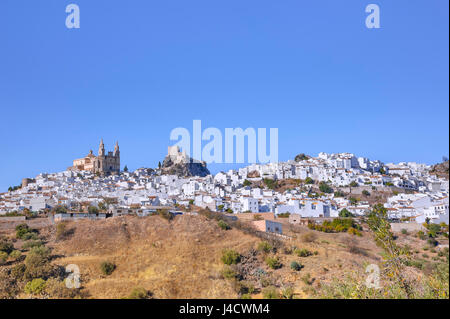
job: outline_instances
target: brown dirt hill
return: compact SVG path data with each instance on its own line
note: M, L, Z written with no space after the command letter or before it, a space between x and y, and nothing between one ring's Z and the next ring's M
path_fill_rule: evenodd
M229 283L220 276L223 265L220 260L222 250L231 247L239 251L246 251L258 240L235 229L227 231L221 230L217 224L200 216L179 216L170 222L158 216L146 217L148 218L128 217L113 218L102 221L81 221L68 224L69 229L73 227L73 235L67 240L54 243L54 234L51 235L55 253L66 256L55 261L59 265L77 264L80 269L85 288L93 298L120 298L128 295L134 287L143 287L152 291L156 298L235 298L236 294ZM116 263L117 268L112 275L106 277L100 273L99 264L106 260Z
M93 298L120 298L128 295L134 287L143 287L153 292L156 298L237 298L238 294L232 281L223 278L221 274L224 266L220 258L224 249L231 248L253 260L250 264L246 264L244 272L251 273L260 268L267 274L267 280L277 287L293 286L298 298L303 298L309 296L303 291L338 278L342 278L348 271L361 271L367 263L379 263L378 250L367 233L362 238L346 234L328 234L317 232L314 241L303 241L302 234L312 232L305 227L297 227L295 232L287 231L290 226L286 225L286 232L295 236L278 247L276 254L283 265L281 269L271 270L265 263L266 258L275 254L258 253L254 259L251 252L262 239L235 229L225 231L219 228L216 221L207 219L203 216L185 216L178 216L170 222L158 216L142 218L134 217L113 218L102 221L81 221L68 224L68 229L72 229L73 234L69 239L62 241L55 241L55 230L48 234L49 246L54 248L54 254L63 256L54 261L59 265L77 264L80 269L85 292ZM99 264L106 260L116 264L117 268L110 277L101 274ZM294 246L307 249L312 252L317 251L317 255L301 258L292 253L285 253ZM301 262L305 267L299 272L294 272L289 268L292 261ZM263 288L255 276L249 276L244 280L252 281L259 291ZM312 285L304 283L302 279L306 274L310 274L313 281Z
M218 222L203 215L183 215L176 217L170 222L160 216L153 216L141 218L132 216L111 218L97 221L83 220L66 224L67 238L56 240L56 227L52 225L38 229L47 246L52 248L53 264L65 267L70 264L76 264L81 271L82 296L90 298L120 298L128 296L134 288L141 287L152 292L155 298L238 298L241 284L256 287L251 298L262 298L261 291L267 286L274 286L281 291L284 287L292 287L296 298L314 298L314 291L336 279L345 280L349 274L358 274L365 279L365 267L370 264L381 264L380 248L375 245L370 233L363 231L362 238L345 233L324 233L310 230L306 227L290 225L286 219L278 219L283 225L283 231L290 239L270 242L277 250L267 253L255 250L263 239L234 222L231 230L223 230L218 226ZM438 251L425 250L425 241L417 239L412 233L408 235L398 234L398 244L410 246L415 260L423 259L423 263L429 265L438 255ZM223 271L225 267L221 259L223 249L233 249L241 254L241 263L230 268L241 276L241 282L224 278ZM110 261L116 265L115 271L109 276L101 274L100 263ZM283 267L271 270L266 263L266 258L277 256ZM313 254L306 257L296 256L294 247L308 250ZM290 266L293 261L303 264L301 271L293 271ZM418 269L409 267L412 276L420 276ZM16 249L20 249L21 241L15 241ZM14 238L14 231L10 230L9 238ZM10 262L6 267L12 267L16 264ZM28 298L22 294L17 297Z
M440 163L433 166L432 167L430 171L430 173L439 177L442 177L448 180L449 180L449 161L445 161L445 162Z

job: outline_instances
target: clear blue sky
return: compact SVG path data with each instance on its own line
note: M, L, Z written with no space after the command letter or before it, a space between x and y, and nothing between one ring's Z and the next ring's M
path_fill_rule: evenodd
M97 152L99 140L103 137L107 149L112 150L115 141L119 139L123 164L132 169L155 166L166 155L170 131L177 126L192 128L192 119L201 119L204 127L279 127L279 160L287 160L302 152L315 155L319 152L349 152L387 162L412 161L435 163L449 153L449 9L447 0L330 1L270 0L182 0L162 1L44 0L40 1L2 0L0 4L0 192L18 183L25 177L33 177L40 173L61 171L71 165L73 159L84 156L91 149ZM366 29L365 24L365 6L370 3L378 3L381 10L381 29ZM78 4L81 11L81 29L70 30L65 27L65 7L70 3ZM228 167L215 165L213 171Z

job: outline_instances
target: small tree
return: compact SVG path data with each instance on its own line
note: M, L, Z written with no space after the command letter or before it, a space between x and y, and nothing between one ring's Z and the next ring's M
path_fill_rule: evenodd
M116 265L114 263L107 261L105 261L101 263L100 266L101 271L103 274L108 276L112 274L116 268Z
M267 241L263 241L258 244L258 250L264 252L264 253L268 253L272 251L273 250L273 246L268 242Z
M354 217L354 215L349 211L346 208L342 209L339 213L339 217L347 218L348 217Z
M349 199L350 203L352 206L356 206L357 202L358 204L358 199L354 198L355 197L350 197Z
M308 159L308 156L303 153L299 153L301 154L296 155L294 159L297 162L303 161Z
M63 214L67 213L67 207L66 207L62 205L59 205L54 208L54 214Z
M319 187L320 191L324 193L332 193L333 191L333 190L328 184L324 182L320 182Z
M225 249L223 252L222 257L221 259L223 263L227 265L236 264L240 261L240 254L237 252L231 249Z
M14 249L14 247L12 243L8 240L5 238L0 238L0 251L7 253L5 254L10 254Z
M266 287L262 292L264 300L265 299L276 299L280 298L280 294L278 290L275 287L271 286L270 287Z
M358 183L356 181L352 181L349 185L351 187L358 187Z
M99 213L99 209L97 207L93 206L89 206L88 211L89 214L97 214Z
M278 257L267 257L266 260L265 259L267 265L272 269L278 269L282 267L282 264L280 262Z
M413 297L410 284L404 275L404 267L408 260L407 255L407 251L397 246L395 242L394 236L391 231L391 227L389 222L387 219L387 210L381 204L377 204L369 215L368 224L369 228L374 234L377 245L381 247L385 252L384 257L385 260L384 265L384 270L388 277L395 281L405 292L409 298Z
M221 229L225 230L229 230L230 228L230 227L225 221L221 220L219 220L218 225Z
M150 299L152 295L153 294L149 291L141 287L135 287L130 294L127 299Z
M251 184L251 182L246 179L245 179L243 183L243 186L247 187L245 186L250 186Z
M6 252L2 251L0 251L0 265L3 265L5 262L6 264L6 262L8 258L8 254Z
M126 164L123 170L124 172L128 172L128 168Z
M26 284L24 289L26 293L30 294L37 295L41 294L44 290L46 286L46 281L41 278L36 278L38 279L34 279Z
M290 265L290 268L295 271L300 271L304 266L300 263L296 261L292 261Z

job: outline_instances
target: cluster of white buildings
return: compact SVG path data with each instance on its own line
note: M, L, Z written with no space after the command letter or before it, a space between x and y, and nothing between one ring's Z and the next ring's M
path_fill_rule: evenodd
M363 186L371 189L395 186L399 188L408 189L412 194L400 194L389 199L385 205L389 212L391 218L400 219L406 217L415 217L419 222L425 218L438 219L447 214L448 223L448 181L429 175L430 166L414 163L384 164L379 161L374 161L347 153L332 154L320 153L317 157L297 162L291 160L286 162L263 164L255 164L236 170L232 170L202 177L181 178L174 175L160 175L154 170L142 168L135 171L102 177L88 171L67 171L51 174L41 174L18 190L0 194L0 214L27 209L39 211L61 205L73 208L86 203L95 206L109 198L115 207L122 207L187 206L191 204L216 210L236 213L243 212L266 212L298 214L303 217L337 217L340 211L345 208L356 215L363 215L371 209L367 202L359 202L356 207L343 197L335 197L333 193L310 197L310 184L280 192L265 188L251 188L245 181L258 181L264 179L312 179L317 182L326 182L333 187Z
M418 223L424 223L427 218L434 223L439 223L444 222L448 225L449 221L449 201L448 192L434 192L420 193L419 192L412 194L405 194L403 193L390 197L384 205L387 209L389 218L398 220L409 219L416 221Z

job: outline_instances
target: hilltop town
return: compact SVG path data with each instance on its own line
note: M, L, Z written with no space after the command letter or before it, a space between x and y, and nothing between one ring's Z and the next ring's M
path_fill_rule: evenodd
M102 140L97 156L91 150L86 157L73 160L73 165L63 172L40 174L34 178L25 178L21 184L0 195L0 298L323 298L448 298L448 200L449 184L444 165L437 167L414 163L386 164L347 153L333 154L320 153L317 158L302 154L286 162L253 165L212 175L206 167L206 163L194 160L177 147L170 147L163 163L156 168L141 168L134 171L120 170L120 150L117 142L113 152L106 153ZM382 263L392 253L381 248L376 239L383 230L374 212L387 222L388 237L379 237L396 249L394 258L404 258L395 277L384 276L391 269L388 263ZM383 286L374 290L365 286L368 267L383 267ZM74 289L70 274L78 276L79 285ZM397 289L397 284L408 282L409 289Z
M255 164L235 170L210 174L205 163L194 161L176 147L170 147L163 164L158 168L141 168L132 172L120 170L120 150L117 142L113 152L106 153L102 140L96 157L91 150L86 157L74 160L73 165L65 171L57 173L42 173L32 179L24 179L22 185L0 194L0 215L7 216L20 215L24 210L36 214L53 211L58 207L65 209L59 211L59 219L94 218L103 218L129 213L148 215L160 207L181 213L193 206L230 214L237 213L272 213L276 216L291 217L292 221L304 218L330 218L342 216L362 216L368 213L374 204L382 204L387 208L389 218L397 222L412 222L420 224L427 220L438 223L448 221L448 199L449 185L448 176L437 176L432 174L433 168L427 165L410 162L388 164L347 153L331 154L321 153L315 158L300 153L294 160L279 163ZM88 214L95 211L97 215ZM177 165L178 169L170 169Z

